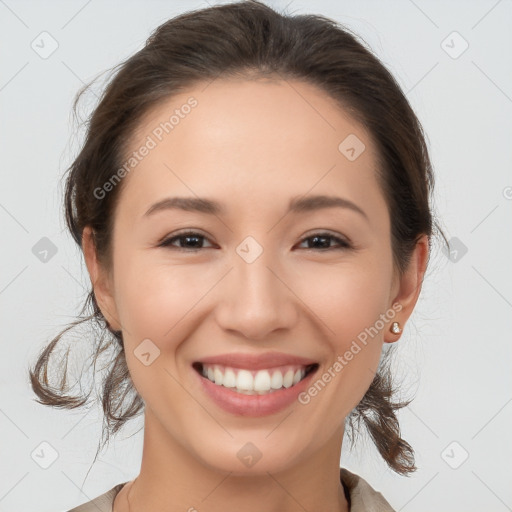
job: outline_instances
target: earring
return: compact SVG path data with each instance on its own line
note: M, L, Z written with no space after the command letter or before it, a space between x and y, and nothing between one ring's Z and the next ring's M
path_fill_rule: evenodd
M392 323L390 330L393 334L401 334L402 332L402 328L401 328L399 323L395 321L395 322Z

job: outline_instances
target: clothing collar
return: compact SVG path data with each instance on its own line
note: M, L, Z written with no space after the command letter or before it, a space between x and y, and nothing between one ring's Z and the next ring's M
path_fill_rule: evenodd
M358 475L344 468L340 468L340 479L345 491L345 495L349 504L349 512L396 512L386 500L381 493L375 490L368 482Z

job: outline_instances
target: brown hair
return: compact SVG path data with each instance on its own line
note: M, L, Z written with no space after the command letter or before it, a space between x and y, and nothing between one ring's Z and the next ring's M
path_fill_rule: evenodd
M68 228L80 248L84 226L91 226L98 258L108 269L111 262L111 238L114 208L119 199L121 184L99 200L94 192L108 182L124 162L129 141L145 113L151 108L197 82L212 80L218 77L277 77L301 80L317 86L336 101L345 112L367 129L377 149L377 177L387 202L391 221L391 242L395 269L402 274L406 269L420 235L427 234L430 248L434 227L446 239L433 217L429 202L434 186L434 179L422 127L396 81L363 41L335 21L319 15L287 15L279 13L262 3L253 0L220 5L185 13L165 22L153 32L142 49L111 70L115 75L107 85L98 104L87 120L86 137L80 152L68 170L65 194L65 214ZM77 320L58 335L41 352L33 369L29 369L31 385L41 404L72 409L86 405L89 395L66 394L67 354L58 388L48 384L49 355L66 332L82 322L94 321L99 328L93 363L107 348L113 348L115 354L109 361L110 367L102 383L103 434L115 433L130 419L138 415L144 404L133 386L126 362L121 331L114 331L103 316L91 288ZM354 423L362 421L381 455L392 470L404 476L416 469L413 449L401 436L396 411L412 401L392 401L396 390L392 382L389 361L393 346L383 352L377 373L363 398L346 419L347 431L353 443ZM79 99L89 86L85 86L77 95L73 106L75 113Z

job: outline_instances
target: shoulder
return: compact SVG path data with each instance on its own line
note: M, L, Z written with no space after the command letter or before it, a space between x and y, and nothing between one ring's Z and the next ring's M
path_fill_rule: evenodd
M395 511L381 493L375 490L368 482L358 475L344 468L340 468L340 479L344 487L349 495L351 512L395 512Z
M128 482L124 482L116 485L111 489L99 496L68 511L69 512L112 512L112 508L114 500L116 496L122 488Z

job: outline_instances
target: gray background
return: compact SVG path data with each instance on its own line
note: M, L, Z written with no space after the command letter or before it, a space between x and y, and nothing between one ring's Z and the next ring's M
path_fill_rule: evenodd
M512 1L285 1L267 3L287 11L325 14L345 24L365 39L401 84L426 131L437 180L435 205L455 251L449 259L439 248L433 256L420 300L400 342L400 354L396 367L406 396L417 394L411 406L399 414L403 436L415 449L419 470L408 479L391 472L364 435L353 452L344 444L342 465L364 476L399 511L512 511L512 489L510 480L512 399L511 373L512 243L512 150ZM70 411L47 408L34 402L26 369L41 347L77 315L89 284L82 258L63 225L61 177L81 142L70 117L72 99L81 85L136 51L159 23L183 11L208 6L201 1L54 1L48 2L0 0L0 62L1 155L0 220L1 229L0 306L3 356L0 360L0 511L57 512L85 502L138 474L142 447L142 417L128 426L91 468L102 424L98 408ZM35 255L43 237L49 238L58 251L45 262ZM51 38L39 35L46 30L59 47L44 59L30 45L51 49ZM51 462L52 452L58 457L46 470L40 466Z

